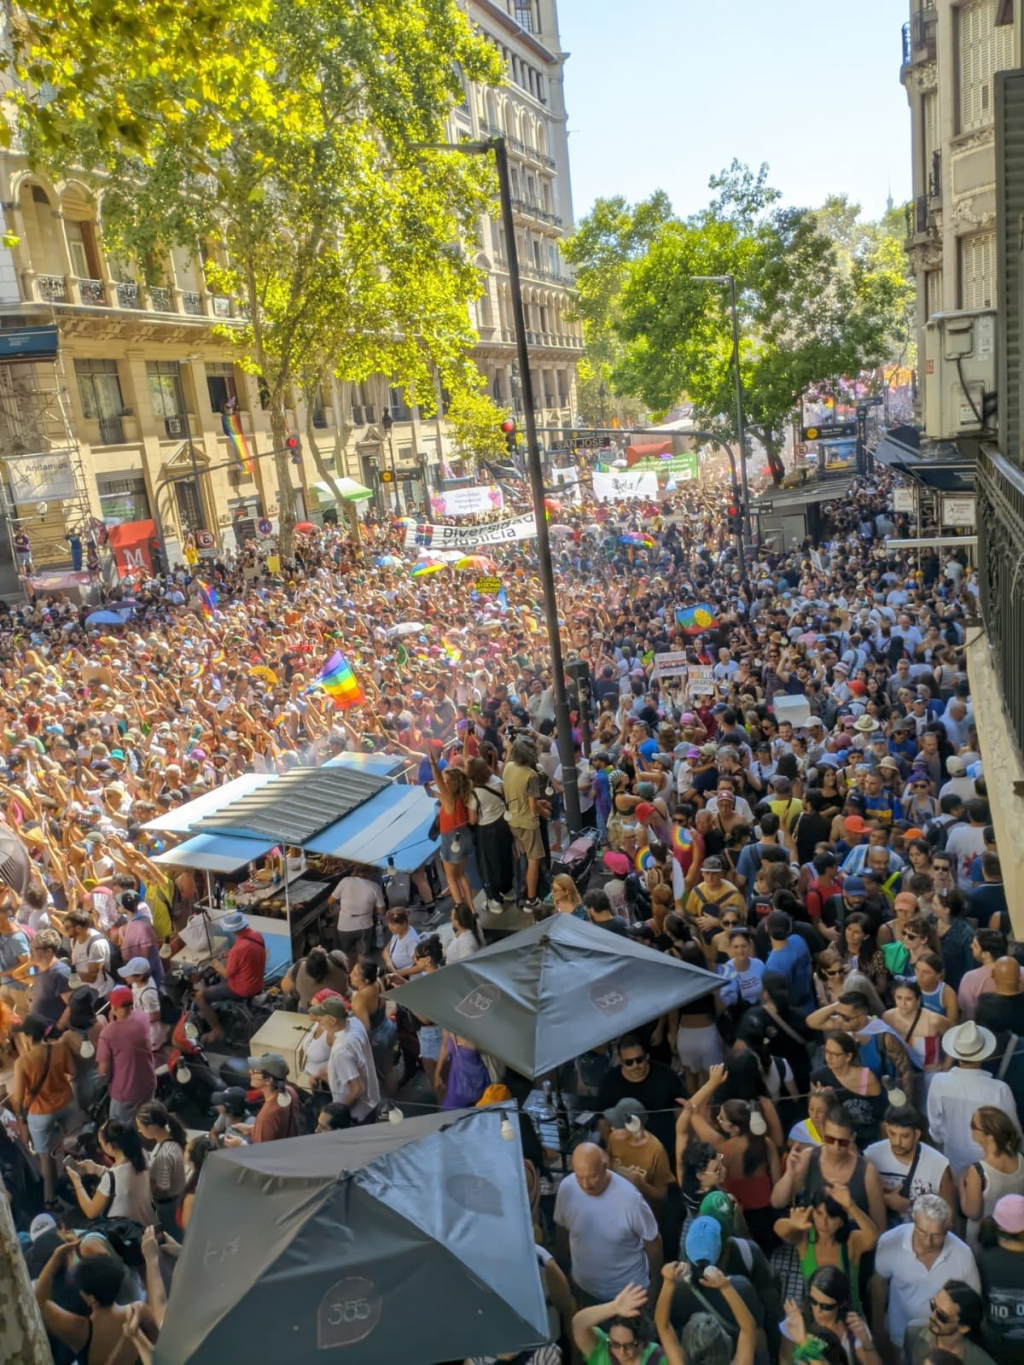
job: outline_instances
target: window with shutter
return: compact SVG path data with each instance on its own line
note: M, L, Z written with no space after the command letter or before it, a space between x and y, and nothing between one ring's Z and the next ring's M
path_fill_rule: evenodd
M929 319L936 313L942 311L942 289L943 277L941 269L926 272L925 279L926 314Z
M994 233L983 233L959 239L961 308L969 310L986 308L994 306L996 239Z
M959 121L959 131L966 132L991 124L994 112L994 72L1009 69L1013 64L1013 30L1009 27L996 27L996 0L971 0L956 10L958 31Z
M938 99L937 92L933 91L923 95L921 109L923 133L923 148L926 174L930 172L933 152L939 149L938 126Z

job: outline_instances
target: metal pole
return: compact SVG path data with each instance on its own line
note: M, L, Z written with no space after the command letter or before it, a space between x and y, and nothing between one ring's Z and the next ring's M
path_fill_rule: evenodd
M400 512L398 489L393 430L393 426L388 429L388 438L393 491L394 507L396 515Z
M746 463L746 439L741 372L736 282L735 276L730 274L727 278L729 283L733 350L733 361L735 369L735 391L737 415L737 433L739 448L740 480L742 495L742 510L744 519L748 517L749 496Z
M490 146L494 152L499 181L502 221L506 239L511 304L521 382L527 445L527 458L537 533L537 549L552 667L556 729L568 828L571 834L577 834L582 827L576 767L558 619L558 610L545 509L543 477L536 429L535 408L524 315L506 144L503 137L491 139Z

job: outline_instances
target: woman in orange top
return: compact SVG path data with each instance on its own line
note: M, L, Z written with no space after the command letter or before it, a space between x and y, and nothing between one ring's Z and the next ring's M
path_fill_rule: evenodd
M478 805L471 781L466 772L450 765L443 772L439 767L432 747L428 745L427 753L440 802L439 821L442 865L454 903L473 904L473 892L465 871L465 865L471 849L471 826L477 822Z
M12 1106L27 1128L30 1146L39 1159L44 1185L44 1196L47 1206L54 1200L54 1166L52 1155L59 1145L75 1109L72 1085L74 1062L63 1039L50 1039L50 1022L31 1014L20 1027L20 1034L28 1044L16 1061L11 1092Z

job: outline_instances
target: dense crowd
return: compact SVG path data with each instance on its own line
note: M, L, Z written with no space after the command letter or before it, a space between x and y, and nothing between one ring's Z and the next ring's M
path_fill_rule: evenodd
M1024 1160L1017 1106L1024 1097L1024 1001L965 668L966 620L976 612L976 577L964 554L893 551L892 482L883 474L831 506L821 543L790 552L756 548L740 562L715 497L689 488L654 502L556 504L550 515L564 654L588 667L569 687L581 808L601 854L583 880L574 876L534 542L485 549L502 591L477 591L475 574L441 562L417 576L404 524L368 519L358 546L332 526L299 538L291 562L258 545L126 584L104 603L124 624L89 626L89 609L50 595L0 613L0 782L8 888L0 905L0 1040L12 1064L1 1167L56 1359L99 1362L148 1359L164 1313L169 1269L187 1232L207 1156L221 1146L293 1137L306 1102L282 1056L250 1057L248 1080L212 1092L207 1127L189 1132L158 1096L169 1048L181 1046L164 979L167 957L208 886L188 867L153 861L169 840L146 823L245 771L280 772L348 750L388 752L438 799L439 869L398 892L366 869L350 868L332 894L332 920L290 967L281 989L311 1021L305 1068L319 1090L318 1131L373 1121L394 1091L395 1031L403 1032L432 1103L454 1109L509 1094L473 1041L392 1007L405 981L472 956L515 904L534 920L567 913L718 975L718 989L581 1058L559 1078L598 1117L575 1136L566 1169L523 1119L526 1170L551 1321L551 1343L510 1359L552 1365L576 1352L586 1362L917 1364L1024 1362ZM265 943L237 911L221 921L232 947L198 995L206 1047L221 1042L220 1005L253 997L264 983ZM367 696L343 711L309 685L340 648ZM101 1115L93 1159L64 1158L81 1114Z

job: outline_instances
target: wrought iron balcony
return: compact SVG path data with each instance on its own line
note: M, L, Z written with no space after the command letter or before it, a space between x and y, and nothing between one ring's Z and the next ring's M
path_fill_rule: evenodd
M1024 578L1018 570L1024 559L1024 472L1004 457L979 452L976 473L977 519L981 607L989 645L1018 750L1024 748Z
M203 308L201 294L194 292L182 291L182 306L185 313L191 315L198 316L202 316L204 312Z
M521 198L512 198L512 207L515 212L538 219L548 224L561 227L564 220L559 216L549 212L538 205Z
M90 306L105 306L105 287L103 281L91 279L79 279L79 293L82 304Z
M98 421L100 440L100 444L123 444L125 439L123 423L120 415L101 417Z
M127 309L141 309L143 305L140 288L138 284L132 281L117 282L116 291L118 306Z
M923 194L916 197L914 201L906 206L905 215L908 243L919 237L927 234L934 229L929 216L929 200L928 195Z
M932 154L932 162L929 170L928 187L928 199L931 201L942 200L942 185L941 170L942 156L940 150L934 150Z
M157 287L149 290L151 308L156 311L165 312L175 312L172 292L169 288Z
M902 26L902 56L901 65L904 69L918 62L935 61L937 50L936 38L937 24L937 14L933 4L928 3L914 13L911 20Z
M47 302L54 303L62 303L67 301L67 291L66 282L63 276L53 275L38 275L37 282L41 298Z

